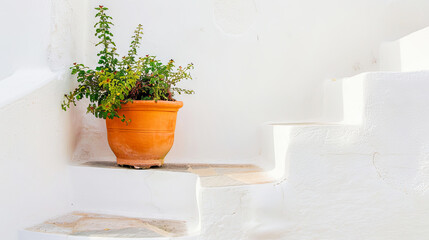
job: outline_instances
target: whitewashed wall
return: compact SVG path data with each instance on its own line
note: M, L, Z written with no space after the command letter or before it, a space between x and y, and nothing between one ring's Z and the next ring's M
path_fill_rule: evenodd
M67 68L74 57L73 47L74 43L71 24L77 7L66 1L43 0L39 1L25 0L21 1L2 1L0 9L0 28L1 32L0 47L0 156L0 239L17 240L18 231L57 215L70 211L70 202L67 167L73 153L80 127L73 112L65 113L59 106L65 92L70 90L71 82Z
M51 5L49 0L33 1L1 1L2 6L0 9L0 27L1 31L0 50L1 55L0 60L0 80L5 77L10 75L16 70L22 68L32 68L46 65L47 59L47 47L49 43L50 31L50 22L51 18L50 11Z
M259 155L259 126L266 121L298 121L319 119L322 115L322 84L325 79L347 76L378 68L378 46L383 41L392 40L429 25L429 2L422 0L331 0L327 1L307 0L222 0L201 1L195 0L177 1L171 0L149 1L42 0L38 1L25 0L21 1L2 1L0 11L0 28L2 32L0 40L0 190L0 237L14 240L17 230L68 210L67 185L65 167L73 151L81 117L62 112L59 106L62 94L69 89L70 82L66 76L69 63L80 61L90 64L95 62L95 53L92 26L93 7L101 3L109 7L116 23L114 31L122 53L126 52L130 35L137 24L142 23L145 31L143 52L157 55L166 60L172 57L182 64L192 61L196 66L194 74L195 80L185 84L198 92L195 96L179 97L186 102L179 115L175 147L169 156L170 161L219 162L235 162L246 161ZM99 130L99 136L103 138L103 121L94 121L91 116L84 116L85 128Z
M48 75L50 81L44 86L13 103L5 106L0 106L0 193L0 235L4 239L16 239L18 230L28 227L58 214L65 213L70 209L68 191L68 176L66 172L67 163L70 159L74 149L75 141L75 131L73 127L72 116L63 112L57 103L63 95L59 92L66 90L65 85L68 79L55 74ZM3 82L8 80L0 81L0 86L4 87Z
M349 76L366 71L378 70L378 49L381 42L395 39L426 26L429 22L429 18L426 13L429 8L429 2L421 0L409 1L366 0L361 1L347 0L331 0L327 1L305 0L222 0L200 1L196 0L176 1L171 0L153 1L140 0L110 1L93 1L87 2L87 18L93 23L94 7L102 4L108 7L116 25L113 31L121 53L126 53L133 30L138 23L143 23L144 31L142 54L154 54L165 60L173 58L180 64L195 63L194 80L183 85L196 90L196 95L177 98L184 101L184 107L180 111L177 125L175 145L167 157L169 162L248 162L260 155L260 125L267 121L308 121L321 119L323 115L323 82L327 79ZM93 36L93 29L82 27L82 31L87 30L85 63L94 64L96 50L93 46L96 40ZM97 137L105 135L104 123L88 117L90 128L98 132ZM86 152L97 152L93 148L87 146ZM104 142L106 148L101 151L111 154Z

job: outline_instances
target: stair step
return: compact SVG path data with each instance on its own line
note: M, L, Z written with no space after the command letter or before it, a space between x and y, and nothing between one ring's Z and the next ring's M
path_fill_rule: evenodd
M50 220L38 225L28 228L20 234L22 240L53 239L90 239L94 238L111 239L153 239L179 237L189 236L190 234L186 221L152 219L134 218L110 215L80 212L73 212L66 215Z
M164 219L178 219L193 222L198 222L198 213L197 204L199 180L197 175L181 172L161 171L153 169L147 170L141 170L119 167L115 167L113 163L89 163L86 165L79 165L69 166L72 187L71 200L73 208L77 211L104 213L124 216Z
M186 173L197 175L200 180L201 187L222 187L246 185L267 183L276 181L276 179L263 169L255 165L247 164L243 165L233 164L182 164L168 163L163 165L161 168L141 169L141 171L154 171L160 172ZM116 162L108 161L94 161L92 162L86 162L80 165L85 166L103 168L107 168L121 170L129 170L128 168L124 168L117 165ZM131 169L136 171L140 171L139 169Z
M429 70L429 58L427 57L429 53L429 47L427 43L429 39L429 27L420 30L406 36L395 41L383 43L380 48L380 71L414 71Z
M407 125L407 120L411 116L428 110L425 104L429 99L427 94L428 88L427 84L429 77L429 71L420 71L416 72L372 72L364 73L348 78L329 82L330 94L342 96L325 101L329 103L335 101L332 99L341 99L343 105L337 104L328 111L333 112L340 112L344 115L342 123L354 125L364 125L369 123L374 124L372 121L384 120L379 124L384 124L387 118L391 122L401 122Z
M70 171L72 187L71 202L74 210L90 212L160 219L176 219L185 220L195 228L199 226L202 216L199 207L210 202L199 202L202 192L211 189L243 187L258 185L274 182L277 180L258 166L250 165L202 164L165 164L163 168L141 169L133 169L120 167L114 162L89 162L69 167Z
M73 209L80 212L74 212L32 227L20 232L20 240L87 240L95 238L104 240L117 239L125 240L138 239L198 239L200 234L226 237L232 232L238 233L251 217L252 196L258 195L261 191L265 192L274 185L277 180L261 168L254 165L204 164L167 164L161 168L141 170L120 167L114 162L88 162L79 165L70 167L73 187Z

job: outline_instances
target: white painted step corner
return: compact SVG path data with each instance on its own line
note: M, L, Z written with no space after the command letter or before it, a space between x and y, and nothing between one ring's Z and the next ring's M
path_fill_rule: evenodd
M429 89L429 71L419 71L415 72L372 72L362 73L352 77L330 82L326 84L330 96L325 101L326 104L333 103L330 110L328 106L329 112L342 112L343 115L341 123L347 125L364 125L373 124L378 121L388 119L402 124L406 124L406 119L427 109L426 104L429 100L427 92ZM337 103L341 99L342 105Z
M390 71L399 72L416 71L429 70L429 45L427 44L429 40L429 27L420 30L403 37L395 41L387 42L382 44L380 48L380 71Z

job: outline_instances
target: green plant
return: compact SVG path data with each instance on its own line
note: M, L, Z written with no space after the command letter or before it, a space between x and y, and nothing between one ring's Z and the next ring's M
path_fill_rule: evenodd
M134 100L157 100L176 101L173 97L175 93L182 94L193 94L195 91L180 88L175 85L184 79L192 79L190 72L194 67L192 63L183 68L181 66L175 68L174 61L170 60L167 64L164 64L154 56L147 55L144 57L137 57L137 50L140 46L143 33L142 24L138 25L133 35L128 54L119 60L111 30L112 22L112 18L106 14L107 8L103 6L96 7L97 13L95 16L99 20L94 26L96 31L95 35L100 41L95 45L103 47L97 55L99 58L98 65L94 70L84 65L75 63L71 68L71 74L77 76L78 87L66 95L61 107L65 110L69 109L71 104L76 106L76 102L86 97L90 102L87 108L87 113L93 113L96 117L105 119L108 118L112 119L116 117L120 118L123 122L128 121L125 115L119 116L117 110L121 108L121 105Z

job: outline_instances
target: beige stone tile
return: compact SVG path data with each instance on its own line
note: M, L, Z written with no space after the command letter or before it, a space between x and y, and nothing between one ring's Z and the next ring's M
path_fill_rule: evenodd
M264 170L255 165L245 164L241 165L237 164L186 164L166 163L163 167L144 170L136 170L139 171L149 171L154 170L159 171L182 172L187 172L195 174L201 177L201 182L203 186L208 187L239 186L238 185L258 184L276 181L273 179L264 172ZM98 162L89 162L82 164L88 166L110 168L122 168L117 166L115 162L106 162L100 161ZM128 169L132 171L133 169Z
M137 219L125 218L98 218L88 217L84 217L79 220L73 228L74 233L80 232L91 231L110 230L130 228L144 228L145 224L141 220Z
M206 168L194 169L191 167L189 167L187 171L198 175L202 177L210 176L214 176L218 175L218 174L215 169L211 168L212 167Z
M244 185L244 183L228 177L229 176L214 176L212 177L202 177L201 180L201 185L204 187L216 187L233 186Z
M73 235L99 237L137 238L163 237L184 236L187 234L187 229L186 222L174 220L150 219L130 218L118 216L99 214L78 212L75 212L47 221L43 223L27 229L27 230L47 233L53 233Z
M268 174L264 172L246 172L242 173L238 173L228 174L227 176L238 181L243 183L244 184L261 184L265 183L274 182L275 180L273 177Z

